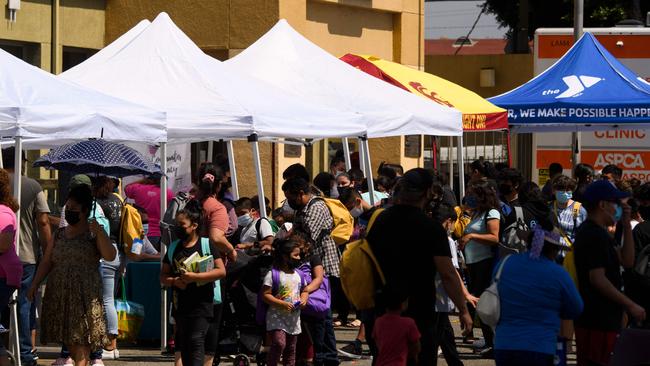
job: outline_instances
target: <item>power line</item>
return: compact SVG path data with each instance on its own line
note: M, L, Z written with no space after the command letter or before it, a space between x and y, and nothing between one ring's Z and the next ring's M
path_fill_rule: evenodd
M486 11L487 7L487 0L483 5L481 11L478 15L471 28L465 38L468 41L471 34L477 25L478 22L484 12ZM463 47L465 43L464 41L463 41L453 55L457 55Z

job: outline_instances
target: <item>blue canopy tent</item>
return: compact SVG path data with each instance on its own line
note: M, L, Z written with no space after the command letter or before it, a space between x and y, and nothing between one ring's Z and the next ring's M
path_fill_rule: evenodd
M508 109L509 124L513 132L543 132L605 130L620 128L650 128L650 83L640 78L615 58L589 33L585 33L577 43L560 59L548 69L522 86L501 95L487 99L498 106Z

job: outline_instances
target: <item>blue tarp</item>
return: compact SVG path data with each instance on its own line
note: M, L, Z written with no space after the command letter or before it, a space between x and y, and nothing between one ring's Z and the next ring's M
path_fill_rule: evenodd
M650 83L639 77L616 59L589 33L585 33L581 39L560 59L551 67L527 83L507 93L487 99L491 102L509 111L509 123L514 132L541 132L599 130L618 128L650 128Z

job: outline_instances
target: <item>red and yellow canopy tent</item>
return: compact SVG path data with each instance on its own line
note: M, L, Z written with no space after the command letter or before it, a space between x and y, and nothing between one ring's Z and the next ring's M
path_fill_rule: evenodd
M507 110L499 107L491 103L477 94L463 87L432 74L416 70L409 67L373 56L364 55L346 54L339 59L369 74L407 91L431 100L442 105L455 108L463 113L463 128L465 132L473 132L504 131L508 133L507 140L507 151L509 166L511 161L510 150L510 138L508 130Z

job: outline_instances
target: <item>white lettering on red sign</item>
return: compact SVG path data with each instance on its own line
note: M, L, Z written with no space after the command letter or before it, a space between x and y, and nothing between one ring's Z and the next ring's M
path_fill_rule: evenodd
M607 153L599 153L595 162L594 166L596 169L600 169L610 164L621 166L626 169L646 168L641 154L637 153L623 153L609 152Z

